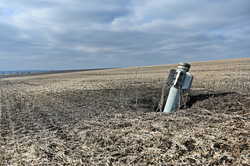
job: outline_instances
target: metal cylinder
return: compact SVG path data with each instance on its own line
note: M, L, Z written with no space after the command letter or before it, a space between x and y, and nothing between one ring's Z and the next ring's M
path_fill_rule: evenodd
M185 80L186 74L189 70L191 66L190 64L186 63L180 63L178 66L176 71L177 73L173 86L170 89L166 104L164 109L163 112L168 113L174 112L180 107L181 97L182 86Z
M178 64L177 70L180 69L186 72L188 72L190 69L191 65L188 63L184 63L182 62Z
M170 89L168 98L163 112L166 113L168 113L175 112L178 108L180 104L180 89L176 88L177 87L172 86Z

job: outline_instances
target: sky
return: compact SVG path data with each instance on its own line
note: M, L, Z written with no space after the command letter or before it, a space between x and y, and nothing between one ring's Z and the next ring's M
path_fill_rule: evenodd
M51 70L102 68L137 66L167 64L171 64L181 62L187 62L246 57L250 57L250 0L0 0L0 70L26 70L30 69Z

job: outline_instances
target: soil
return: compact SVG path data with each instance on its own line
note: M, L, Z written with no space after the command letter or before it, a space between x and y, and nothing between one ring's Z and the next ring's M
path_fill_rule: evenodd
M134 85L128 83L120 88L110 88L94 90L66 89L62 91L49 91L41 93L30 93L17 89L21 85L15 81L9 82L1 81L1 87L0 152L0 165L244 165L250 165L250 93L245 91L217 90L206 88L200 89L193 87L184 109L180 109L176 113L168 114L156 111L161 95L162 83L152 85L145 83ZM28 84L24 81L26 86L34 86Z

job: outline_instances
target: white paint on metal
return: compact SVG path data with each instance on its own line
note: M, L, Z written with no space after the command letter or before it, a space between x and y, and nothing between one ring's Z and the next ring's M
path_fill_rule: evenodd
M166 104L164 108L163 112L168 113L174 112L178 109L179 109L181 101L181 94L183 91L187 91L191 88L192 84L193 76L188 72L190 67L190 64L182 63L180 63L176 71L177 72L176 77L174 81L174 83L170 89Z
M165 106L163 112L168 113L169 113L173 112L179 108L181 95L181 90L173 86L170 89L168 98Z

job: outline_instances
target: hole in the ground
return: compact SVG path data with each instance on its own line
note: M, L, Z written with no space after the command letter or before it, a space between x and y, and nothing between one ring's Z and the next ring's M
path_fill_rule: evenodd
M136 100L132 100L131 103L132 104L131 108L134 110L140 110L144 112L155 112L157 110L158 106L158 98L157 98L153 96L145 96L147 97L139 98Z
M205 92L201 92L199 91L197 92L193 92L193 94L190 94L189 99L186 104L186 108L191 108L195 103L205 101L203 100L208 100L212 98L212 99L220 97L224 97L230 95L239 95L238 93L234 92L210 92L208 91L204 93Z
M184 106L180 108L182 109L195 108L203 108L209 110L214 110L228 112L228 111L233 112L235 112L243 110L245 105L247 105L246 100L247 102L246 97L242 96L242 95L235 92L225 92L207 91L203 90L205 91L192 91L188 97ZM160 96L155 95L155 93L154 93L142 96L140 96L137 100L137 101L133 99L131 102L132 106L132 110L147 112L157 112L159 111L158 107L160 100Z

